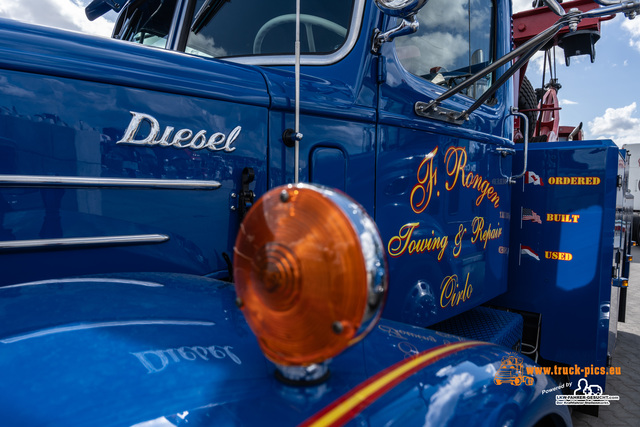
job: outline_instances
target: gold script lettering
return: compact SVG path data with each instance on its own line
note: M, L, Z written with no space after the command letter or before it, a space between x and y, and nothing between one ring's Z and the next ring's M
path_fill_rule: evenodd
M463 289L459 289L460 285L458 277L456 274L445 277L441 284L440 306L443 308L448 307L454 307L460 304L460 302L464 302L468 300L473 292L473 288L471 284L469 284L469 273L467 273L466 281Z
M417 172L417 177L418 183L412 189L410 197L410 203L413 211L418 214L423 212L429 204L432 196L433 189L437 182L437 167L434 167L434 159L438 149L437 147L427 154L419 166ZM419 200L417 199L421 196Z
M412 236L415 229L419 227L419 222L406 224L400 228L398 235L391 238L388 243L388 252L390 256L397 257L402 255L407 251L410 255L439 250L437 259L440 261L448 244L448 236L435 236L435 231L432 231L432 237L419 239L413 239Z
M492 229L490 223L485 230L485 223L484 218L480 217L475 217L472 222L472 230L473 236L471 239L471 243L476 243L476 241L484 242L483 249L486 249L487 241L498 239L502 234L502 228Z
M459 179L462 186L466 188L472 188L476 190L480 193L475 202L478 207L485 197L489 202L493 204L495 208L499 207L499 197L494 188L485 178L478 174L471 172L464 172L467 165L467 155L466 150L462 147L450 147L445 154L444 160L447 174L453 180L445 182L445 188L450 192L457 184Z

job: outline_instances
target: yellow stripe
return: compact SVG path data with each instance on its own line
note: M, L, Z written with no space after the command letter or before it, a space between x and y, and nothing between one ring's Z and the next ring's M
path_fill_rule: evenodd
M384 375L350 397L313 423L312 426L325 426L333 424L339 419L381 388L421 364L444 353L454 350L477 344L477 342L459 342L425 354L409 361Z

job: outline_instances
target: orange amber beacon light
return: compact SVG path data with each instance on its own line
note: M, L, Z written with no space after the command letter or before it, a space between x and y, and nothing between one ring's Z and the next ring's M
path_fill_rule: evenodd
M344 194L327 188L306 184L281 186L263 195L249 211L241 225L234 248L234 278L239 305L264 354L278 366L281 375L292 381L314 381L326 375L328 360L359 340L374 326L380 315L387 289L386 263L381 239L375 224L361 206Z

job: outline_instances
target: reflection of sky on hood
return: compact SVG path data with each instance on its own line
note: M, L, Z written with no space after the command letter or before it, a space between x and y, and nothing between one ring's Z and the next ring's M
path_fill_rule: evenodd
M3 76L0 76L0 93L5 95L10 96L22 97L30 99L35 99L36 97L33 92L20 87L9 83L7 77Z
M425 421L425 425L431 426L444 425L449 415L454 412L459 399L465 392L469 392L470 387L474 381L474 377L468 372L463 372L449 376L446 384L440 388L430 397L429 408Z
M425 425L444 425L455 410L457 404L460 399L466 400L475 395L477 391L474 385L479 383L486 384L487 378L492 379L495 373L495 367L489 362L485 365L480 366L470 361L465 361L454 367L450 365L442 368L436 373L436 377L443 378L443 386L438 389L429 399L429 409L425 421Z
M484 402L490 405L504 405L509 400L521 406L526 406L529 399L552 386L545 375L536 376L535 386L525 386L517 388L509 386L501 390L500 386L492 392L486 387L493 387L493 379L499 364L494 362L505 353L494 353L494 358L483 358L463 361L459 364L447 365L438 370L435 375L441 380L437 387L426 387L422 392L429 409L426 415L424 425L433 426L445 425L452 422L452 414L463 417L473 411L473 406ZM500 390L506 393L500 397L494 391ZM525 358L524 366L534 366Z

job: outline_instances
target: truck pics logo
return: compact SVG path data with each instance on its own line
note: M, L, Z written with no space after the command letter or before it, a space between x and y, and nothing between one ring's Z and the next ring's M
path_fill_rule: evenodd
M611 400L619 401L619 395L604 395L602 387L598 385L589 385L586 378L583 378L578 381L578 388L575 390L573 395L569 394L565 395L556 395L556 405L610 405Z
M529 386L533 385L534 381L534 377L526 375L525 374L523 366L523 358L514 355L510 355L502 358L500 367L494 376L494 384L499 385L507 383L515 386L519 386L522 384Z
M584 395L602 395L603 391L602 387L598 385L589 385L586 378L583 378L578 381L578 388L574 391L574 395L581 393Z
M502 358L501 365L494 375L494 382L496 385L509 384L516 386L524 385L529 386L533 385L535 381L534 375L549 375L560 371L579 374L581 372L589 372L594 373L593 365L591 368L568 367L554 367L553 370L549 367L524 367L523 358L515 354L511 354ZM619 400L619 396L615 395L604 395L602 387L596 384L589 385L587 378L581 378L578 382L577 387L572 394L558 394L555 398L556 405L610 405L610 400ZM572 383L568 382L546 390L542 390L542 394L556 392L560 390L570 388ZM597 367L595 372L599 375L613 374L615 372L620 373L612 368L607 373L604 368L598 369Z
M232 152L237 148L232 146L239 135L241 131L241 127L237 126L233 129L227 135L221 132L216 132L207 137L207 131L201 130L194 134L192 130L184 128L174 133L175 128L171 126L167 126L159 139L160 131L160 125L157 119L148 114L131 111L132 117L128 126L121 140L117 141L117 144L127 144L168 147L170 146L178 149L189 148L193 150L197 150L208 149L212 151L217 151ZM141 137L137 136L141 126L145 121L150 127L148 135Z

